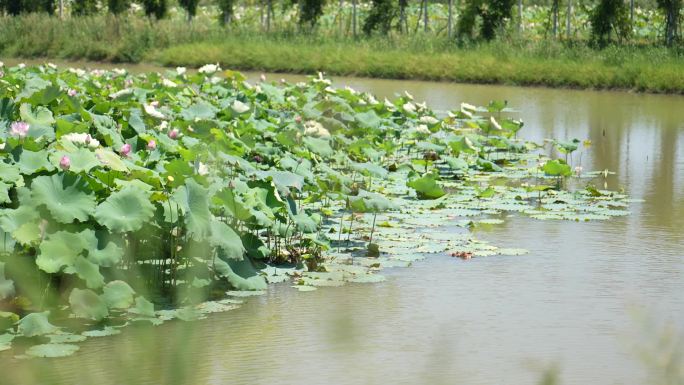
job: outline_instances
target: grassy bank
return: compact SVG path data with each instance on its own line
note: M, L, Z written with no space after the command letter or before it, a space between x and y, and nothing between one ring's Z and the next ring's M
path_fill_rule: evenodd
M18 18L0 18L0 55L7 57L33 58L37 57L131 63L150 62L165 65L199 66L211 62L220 62L225 68L301 73L324 71L332 75L346 75L402 79L414 79L601 89L620 89L664 93L684 93L684 57L680 52L653 46L625 46L594 50L581 43L570 45L552 41L522 42L512 40L461 48L446 38L432 35L396 36L389 38L352 39L344 37L304 35L290 33L264 34L251 31L225 29L213 24L197 22L191 24L170 20L152 23L142 18L117 19L103 16L60 20L43 16L32 15Z

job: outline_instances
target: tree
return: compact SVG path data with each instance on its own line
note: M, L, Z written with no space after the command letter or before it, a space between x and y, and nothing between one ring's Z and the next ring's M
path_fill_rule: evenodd
M314 28L323 12L324 0L300 0L300 9L299 24L304 27L308 27L310 29Z
M219 19L220 25L228 25L231 21L233 17L234 13L234 0L218 0L218 6L221 12Z
M370 35L373 31L378 30L383 34L387 34L390 30L396 14L396 10L393 4L393 0L372 0L371 4L371 8L362 28L366 35Z
M74 0L72 3L72 14L81 16L86 15L94 14L98 11L97 4L97 0Z
M682 0L657 0L658 9L665 13L665 41L666 45L671 46L679 36L680 13L682 8L683 2Z
M55 0L0 0L0 9L5 11L13 17L22 13L37 12L46 12L51 15L54 14L55 8Z
M486 40L491 40L495 38L499 28L503 26L507 19L512 18L512 9L515 0L470 0L467 5L459 21L457 31L460 38L466 37L470 38L474 38L474 31L478 23L478 17L481 21L480 26L479 37Z
M596 7L590 12L590 20L592 27L591 36L592 42L600 47L607 45L611 40L611 35L614 33L619 42L627 38L631 32L631 28L629 20L627 8L623 0L600 0Z
M163 18L166 16L167 8L167 0L143 0L142 3L145 13L148 18L154 17L158 20Z
M110 13L115 14L113 15L118 15L122 13L127 10L130 6L130 1L128 0L107 0L107 5Z
M199 0L179 0L179 5L186 10L187 16L188 21L191 21L196 15Z

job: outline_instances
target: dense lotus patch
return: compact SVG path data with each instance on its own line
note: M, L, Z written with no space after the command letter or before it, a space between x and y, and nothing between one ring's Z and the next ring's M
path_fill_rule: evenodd
M52 67L8 68L0 84L0 350L7 350L17 340L32 338L26 356L57 357L74 353L81 338L110 335L129 322L161 323L171 319L192 320L236 308L245 292L264 293L270 283L289 281L302 292L353 282L380 282L382 268L408 265L431 254L476 257L523 254L525 250L500 248L474 239L470 231L501 223L507 215L524 215L535 219L601 220L627 214L628 197L592 186L608 177L608 173L574 171L583 165L572 162L572 152L581 151L577 140L548 142L564 159L547 159L536 150L543 146L516 138L523 122L506 116L512 113L505 103L493 102L482 108L463 103L454 110L438 114L406 94L384 101L348 88L336 89L321 75L304 84L246 83L240 74L228 70L220 78L218 65L206 65L197 74L183 70L133 75L123 71L56 70ZM80 334L70 334L73 318L88 330Z

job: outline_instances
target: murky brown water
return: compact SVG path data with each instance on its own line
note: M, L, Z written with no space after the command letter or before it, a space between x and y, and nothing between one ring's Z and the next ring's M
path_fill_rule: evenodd
M387 281L379 284L358 284L301 294L285 285L272 287L267 295L248 299L243 308L189 324L174 322L155 328L125 329L123 335L86 341L74 357L50 361L8 362L0 370L0 383L91 384L537 384L544 369L556 367L562 384L653 384L638 354L645 348L660 351L658 363L667 364L664 344L656 341L667 324L684 331L684 97L617 93L362 79L336 79L336 86L349 85L384 97L406 90L436 109L454 108L462 101L483 105L492 99L507 99L527 123L521 134L536 141L549 137L591 139L594 147L582 161L585 170L608 169L618 172L607 180L610 188L624 188L629 194L646 202L631 205L632 215L607 222L575 223L513 217L490 231L476 234L495 244L529 249L529 256L493 257L462 261L438 254L407 269L386 269ZM302 79L296 76L268 75L272 78ZM684 362L673 370L684 371Z

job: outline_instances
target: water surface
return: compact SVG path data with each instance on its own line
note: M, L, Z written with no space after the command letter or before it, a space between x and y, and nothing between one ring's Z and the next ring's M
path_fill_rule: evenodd
M541 221L512 216L504 224L475 234L499 246L527 248L531 253L523 256L497 256L464 261L437 254L408 268L384 270L388 281L377 284L356 284L301 294L287 285L271 286L267 295L248 299L242 308L193 323L171 322L156 328L127 328L121 336L87 340L75 356L58 360L21 362L5 360L0 366L0 383L19 384L42 373L40 383L79 384L296 384L537 384L544 369L557 367L562 385L602 384L640 385L648 383L649 373L637 354L644 347L658 347L655 339L667 324L684 330L684 97L676 96L472 85L427 82L337 78L334 85L348 85L386 98L405 90L439 111L456 108L461 101L482 105L493 99L507 99L525 121L521 136L539 141L545 138L591 139L593 147L581 157L584 170L612 170L618 174L597 182L645 201L631 205L631 215L606 222ZM300 80L305 77L269 74L268 79Z

